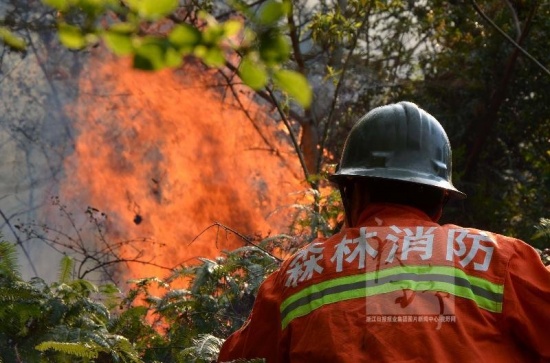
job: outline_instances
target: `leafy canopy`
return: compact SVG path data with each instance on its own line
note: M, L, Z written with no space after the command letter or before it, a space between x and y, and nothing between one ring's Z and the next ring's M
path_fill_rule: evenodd
M312 90L304 75L292 69L285 69L283 65L289 59L291 47L282 29L282 20L291 13L291 0L267 0L256 6L240 1L232 2L234 16L220 23L212 14L212 4L207 2L181 7L177 0L129 0L122 2L111 0L42 0L45 4L56 10L58 15L57 22L59 40L69 49L80 50L103 42L115 55L132 57L135 69L154 70L179 67L189 55L200 59L208 66L220 68L238 58L240 64L236 69L243 82L255 90L263 89L272 79L274 85L297 101L303 107L308 107L312 99ZM17 49L24 49L24 42L10 33L0 32L6 43Z

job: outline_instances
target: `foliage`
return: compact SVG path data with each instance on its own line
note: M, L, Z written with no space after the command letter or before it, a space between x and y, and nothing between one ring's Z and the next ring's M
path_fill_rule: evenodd
M203 259L200 265L176 268L168 277L162 279L153 277L132 281L132 287L123 295L116 289L99 287L86 280L72 278L73 261L67 257L61 262L59 280L49 286L38 277L26 282L20 278L13 244L0 242L0 323L0 339L8 344L0 344L0 357L2 361L49 362L208 362L216 358L224 338L241 326L249 315L258 287L267 275L278 267L279 259L265 251L279 245L271 239L254 246L246 246L230 252L215 260ZM107 304L114 299L117 304Z
M124 311L112 324L114 331L129 337L141 352L145 361L186 362L192 357L198 361L216 355L222 341L216 337L225 337L242 325L247 318L253 304L255 293L266 275L278 267L278 259L255 246L247 246L227 253L226 257L221 257L215 260L203 259L200 265L175 269L173 273L165 279L151 278L132 281L133 286L123 301ZM150 335L135 335L141 331L149 331L154 338L152 343ZM154 328L154 333L148 328L149 324Z
M196 362L205 361L207 362L216 360L224 340L209 334L204 334L197 336L199 337L193 340L193 344L190 348L185 348L182 353L188 362Z
M326 178L314 176L317 180L315 181L321 185L317 188L310 188L303 192L304 202L299 203L292 205L297 211L291 227L291 233L296 236L299 236L307 242L311 242L314 238L326 238L339 231L343 224L344 217L342 204L339 191L328 184Z
M56 10L59 39L68 48L78 50L93 46L101 41L116 54L122 56L132 55L135 68L149 70L179 67L186 56L192 56L202 60L207 65L213 67L223 67L237 55L243 60L238 68L239 78L254 89L260 89L267 85L269 77L283 91L287 93L301 105L307 107L311 102L311 90L303 74L289 69L283 69L282 64L290 57L290 45L282 33L280 23L289 13L292 4L287 0L281 2L273 0L264 1L257 5L249 5L242 1L232 2L233 10L227 5L208 1L202 2L193 2L183 5L174 0L146 0L119 2L112 0L95 1L81 0L43 0L43 2ZM221 22L215 19L215 13L234 11L234 16Z
M509 35L537 61L548 65L548 54L543 45L550 29L548 4L536 3L507 5L494 1L485 1L477 6L453 6L445 2L433 3L433 18L438 30L434 35L439 45L439 52L422 54L421 64L424 70L424 78L409 94L411 98L428 108L443 123L449 134L454 150L454 171L459 187L468 194L468 200L451 206L445 221L491 230L521 238L540 248L548 247L548 241L531 239L532 229L549 208L550 166L548 149L548 98L540 91L550 86L550 72L523 55L519 48L505 39L499 29ZM492 20L491 24L482 15Z
M71 259L65 259L62 264L60 276L62 280L48 285L38 277L28 282L22 280L15 262L16 250L12 244L4 241L0 243L0 269L2 273L0 277L0 320L1 324L0 333L0 358L7 362L89 362L92 358L107 362L139 362L138 353L126 337L108 332L107 325L111 317L105 305L93 296L99 292L99 288L87 280L71 279L67 273L72 267ZM112 296L118 289L102 288L102 293L107 297Z

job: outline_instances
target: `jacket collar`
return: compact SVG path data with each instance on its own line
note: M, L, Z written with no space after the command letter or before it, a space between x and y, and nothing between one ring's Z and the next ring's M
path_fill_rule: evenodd
M374 220L377 225L376 220L384 221L386 225L389 221L398 220L421 220L427 222L433 222L427 214L420 210L410 206L388 203L372 203L365 207L365 208L361 213L358 221L358 225L373 224L370 220Z

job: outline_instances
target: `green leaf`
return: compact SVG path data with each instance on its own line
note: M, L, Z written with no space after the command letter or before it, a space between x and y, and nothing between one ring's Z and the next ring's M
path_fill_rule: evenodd
M239 21L233 20L229 20L224 23L223 24L224 33L228 36L232 36L238 34L239 32L242 28L242 23Z
M203 60L208 66L213 67L219 67L225 65L225 58L223 53L221 49L216 46L211 47L205 47L195 54Z
M302 107L307 108L311 103L313 93L308 81L302 74L294 71L286 70L279 70L273 74L273 79L276 85L282 90L286 92L298 102Z
M112 50L116 55L121 56L128 55L133 52L133 48L132 39L129 34L111 30L108 30L103 33L103 39L108 48Z
M133 63L134 68L151 71L158 70L169 67L175 67L181 65L182 61L181 53L172 47L170 45L165 39L151 37L143 39L141 44L135 48Z
M150 20L154 20L168 15L177 9L178 4L178 0L129 0L128 3L131 9L138 12L139 15L144 18Z
M255 90L259 90L265 86L267 82L267 73L263 65L253 61L250 57L245 57L242 61L238 69L239 75L245 84L246 84Z
M108 30L115 31L120 33L124 33L128 34L136 32L138 29L136 25L130 22L118 22L120 23L115 23L110 26Z
M269 0L264 2L259 11L258 21L260 24L269 25L273 24L279 21L282 17L286 15L288 11L288 6L276 0Z
M154 45L148 45L141 48L134 54L133 65L134 68L144 70L150 71L162 69L164 64L162 60L163 56L160 48Z
M260 36L260 45L259 47L260 57L268 66L272 65L280 64L289 59L290 53L290 46L287 40L284 36L279 33L275 31L268 31Z
M12 33L10 30L5 27L0 27L0 39L7 45L11 48L15 50L24 50L26 46L26 45L25 41L21 38Z
M71 281L70 286L76 289L77 289L86 296L89 296L90 293L95 293L99 291L98 287L90 281L82 279L77 279L79 280Z
M77 5L82 12L86 13L89 17L94 18L103 13L107 4L105 0L78 0Z
M199 30L192 26L188 24L177 24L172 30L168 36L168 40L175 46L179 48L182 53L187 53L191 52L196 45L200 43L201 39L201 34Z
M64 11L68 9L71 5L71 1L69 0L42 0L43 3L60 11Z
M58 31L60 40L67 48L76 50L84 48L87 44L87 40L78 27L73 26L66 23L60 23Z
M218 44L224 36L225 32L224 27L218 24L212 24L207 27L202 33L202 39L205 44L213 45L214 44Z
M168 47L166 50L165 55L165 65L166 67L170 67L172 68L180 66L183 62L182 56L180 52L172 47Z

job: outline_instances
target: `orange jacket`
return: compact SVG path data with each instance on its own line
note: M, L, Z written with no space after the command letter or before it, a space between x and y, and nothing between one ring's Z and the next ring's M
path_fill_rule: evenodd
M519 240L483 231L451 225L440 226L416 209L397 205L380 204L369 206L360 219L359 227L345 229L325 241L312 243L284 262L279 270L269 276L261 286L249 320L223 344L218 361L224 362L242 358L264 358L271 362L550 362L550 274L533 248Z

